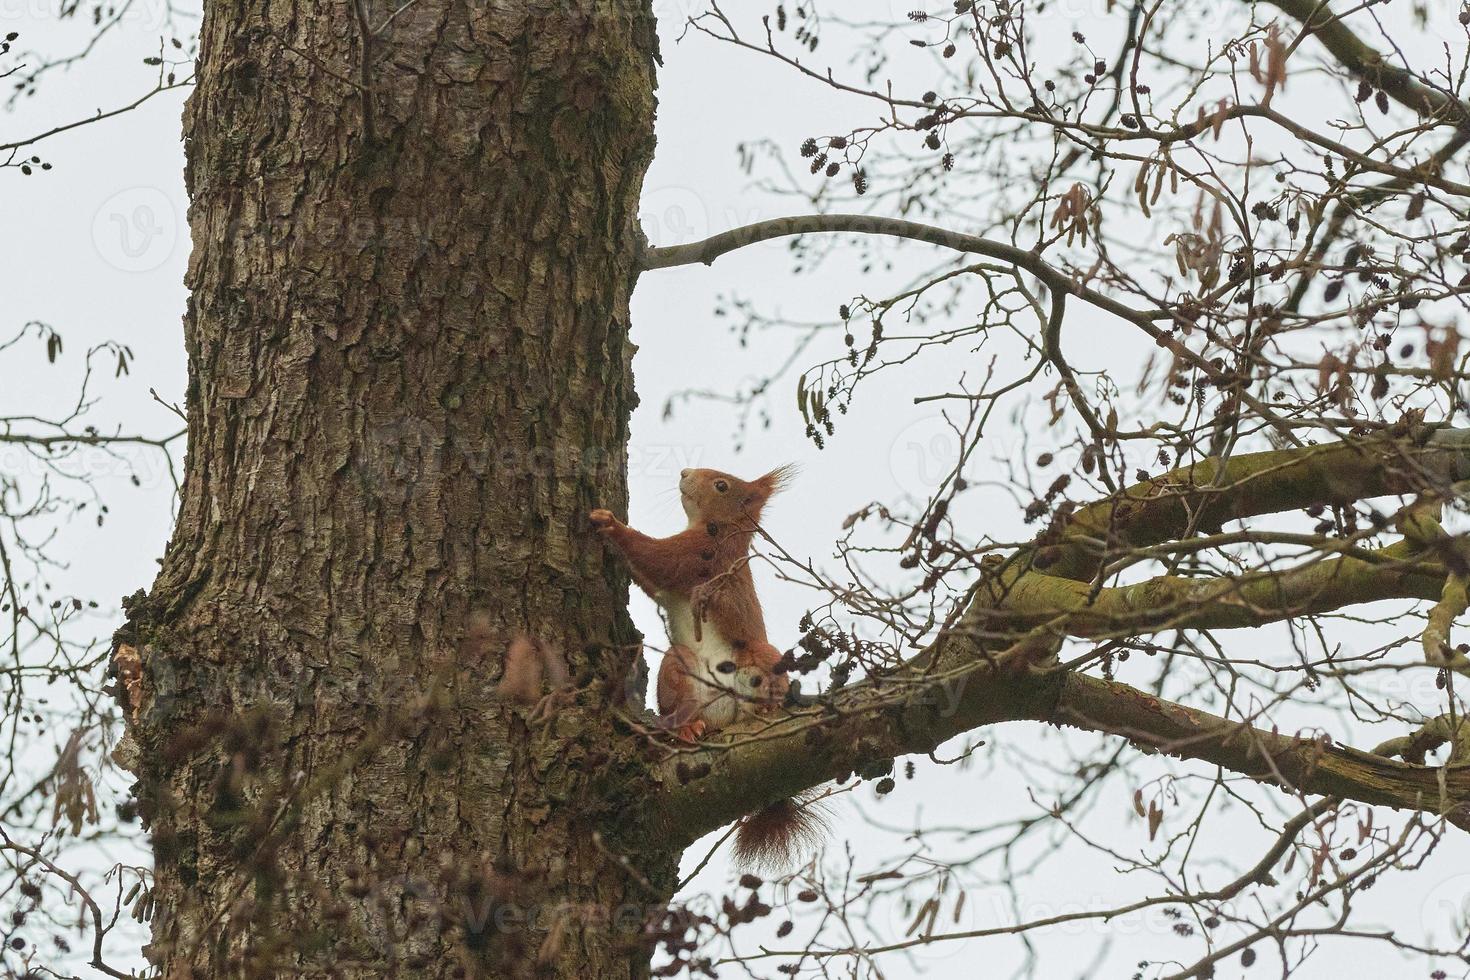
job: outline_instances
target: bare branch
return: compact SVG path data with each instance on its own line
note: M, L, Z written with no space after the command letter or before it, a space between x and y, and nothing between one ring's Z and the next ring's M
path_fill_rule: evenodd
M1322 45L1343 67L1381 88L1390 98L1423 115L1442 117L1449 123L1463 129L1470 125L1470 111L1463 102L1444 91L1431 87L1415 74L1392 64L1364 41L1321 0L1267 0L1273 5L1304 24L1304 29L1317 38Z

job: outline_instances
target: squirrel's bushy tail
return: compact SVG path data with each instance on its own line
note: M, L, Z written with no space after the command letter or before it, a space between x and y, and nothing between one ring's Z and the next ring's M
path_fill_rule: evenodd
M784 870L792 868L803 855L816 849L828 832L826 814L813 796L782 799L743 818L736 832L733 853L738 866L751 869Z

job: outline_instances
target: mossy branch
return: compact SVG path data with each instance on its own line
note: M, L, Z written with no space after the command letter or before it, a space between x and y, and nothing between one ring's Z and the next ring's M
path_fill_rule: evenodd
M1162 628L1245 628L1391 597L1444 600L1447 573L1405 525L1405 540L1377 552L1352 552L1292 569L1206 579L1162 576L1131 586L1105 588L1050 572L1096 568L1096 550L1145 546L1217 528L1227 520L1396 493L1448 492L1470 474L1470 429L1386 433L1363 440L1239 456L1223 464L1205 461L1130 488L1073 514L1048 547L1051 562L1042 573L1031 559L1042 551L1026 548L988 584L958 625L892 677L853 686L810 708L753 728L731 730L723 739L671 759L659 772L658 805L669 832L687 841L774 800L850 774L880 772L897 756L931 751L951 738L985 725L1029 719L1121 735L1141 748L1199 760L1306 795L1326 795L1447 815L1464 827L1470 796L1470 767L1447 769L1411 765L1337 745L1325 737L1288 737L1174 703L1121 684L1055 668L1054 657L1062 636L1133 635ZM1030 629L1002 654L986 653L982 637Z
M899 755L930 752L948 740L980 727L1015 721L1045 722L1116 735L1147 751L1202 761L1302 796L1329 796L1447 816L1457 826L1470 827L1470 766L1443 767L1414 765L1339 745L1325 735L1286 735L1174 703L1121 683L1045 666L1057 643L1040 627L1001 655L988 658L964 635L949 637L919 659L933 667L851 687L819 707L797 712L761 726L732 729L723 738L669 759L658 768L654 803L665 834L687 843L765 804L853 774L880 774Z
M1032 571L1001 575L984 586L967 616L967 625L991 633L1049 623L1069 635L1088 637L1131 635L1168 628L1221 629L1255 627L1296 617L1322 613L1360 603L1393 598L1440 599L1447 576L1442 566L1416 559L1413 543L1401 542L1361 558L1352 556L1316 561L1283 571L1265 569L1237 576L1196 578L1168 575L1125 586L1094 588L1085 582Z
M1157 544L1191 534L1212 533L1229 521L1323 505L1343 504L1386 495L1431 492L1449 496L1454 484L1470 477L1470 429L1441 428L1399 432L1388 431L1367 438L1239 455L1224 461L1206 459L1135 484L1100 501L1078 509L1061 523L1053 540L1037 550L1037 562L1049 575L1090 580L1104 552Z

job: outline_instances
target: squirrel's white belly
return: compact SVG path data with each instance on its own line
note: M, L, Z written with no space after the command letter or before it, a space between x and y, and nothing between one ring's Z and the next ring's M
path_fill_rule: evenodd
M697 698L704 703L700 714L709 726L716 728L730 724L738 717L747 700L738 690L738 686L745 678L745 672L731 669L735 661L734 649L709 620L699 623L696 631L695 615L691 602L679 596L665 593L658 596L658 602L665 612L671 644L685 647L693 653L695 663L692 680ZM719 670L721 665L727 665L724 671Z

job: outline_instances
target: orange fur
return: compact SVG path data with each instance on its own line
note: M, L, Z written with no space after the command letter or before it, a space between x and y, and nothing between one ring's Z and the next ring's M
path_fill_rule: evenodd
M692 619L691 637L674 637L659 669L656 694L662 723L689 742L737 717L745 705L769 711L784 703L790 680L777 669L782 653L770 642L749 566L750 550L765 505L794 477L792 467L780 467L750 482L708 468L684 470L679 489L690 527L667 538L651 538L622 523L610 511L599 509L589 514L592 525L627 561L633 580L669 613L671 633L677 633L676 618L687 613ZM736 859L751 866L783 865L820 839L825 828L819 812L803 801L785 799L743 819L736 836ZM718 679L710 679L708 650L728 651L729 661L717 665Z
M733 854L739 866L756 869L783 870L791 868L802 854L819 846L828 829L825 814L812 799L788 798L776 802L742 819L736 832Z
M748 565L750 548L762 512L770 497L790 483L792 468L780 467L751 482L709 468L685 470L681 475L680 494L691 526L668 538L652 538L629 527L606 510L594 510L589 517L594 527L624 556L636 584L666 608L671 597L691 603L696 638L709 629L732 649L736 673L759 678L758 690L739 690L738 694L770 704L783 702L790 682L774 670L782 654L769 642L761 608ZM681 729L698 716L706 703L721 696L719 689L696 679L690 651L676 644L669 650L659 671L658 696L660 713ZM705 717L708 730L720 727Z
M542 696L544 669L543 658L537 642L525 636L518 636L513 639L507 648L503 673L497 691L500 697L524 705L535 705Z

